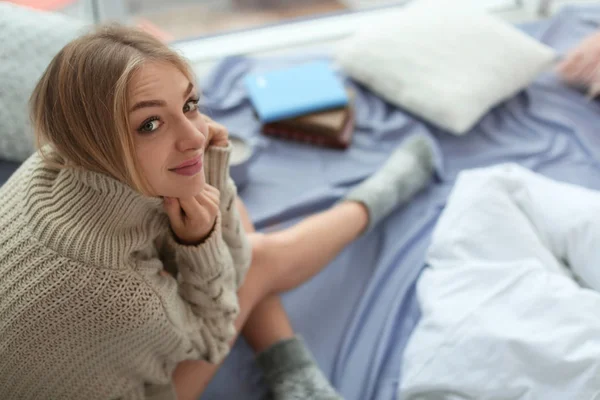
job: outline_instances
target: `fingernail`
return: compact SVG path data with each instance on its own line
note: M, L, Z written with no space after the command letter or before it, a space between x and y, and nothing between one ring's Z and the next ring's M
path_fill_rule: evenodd
M167 197L164 197L164 201L167 205L168 204L171 202L171 198Z

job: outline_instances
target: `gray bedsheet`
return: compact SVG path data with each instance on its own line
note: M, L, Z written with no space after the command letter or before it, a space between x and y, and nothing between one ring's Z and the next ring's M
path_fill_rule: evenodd
M284 58L254 59L237 57L224 60L203 85L207 110L211 116L228 126L230 130L255 142L259 151L250 168L250 184L240 191L258 228L265 230L287 226L312 213L329 207L351 187L374 171L385 159L393 147L411 134L422 133L429 135L439 144L444 156L439 178L410 204L396 212L374 232L351 245L324 271L309 283L282 297L296 331L304 337L325 373L347 400L395 399L403 349L419 317L419 308L414 295L414 284L421 271L430 235L458 173L464 169L512 161L554 178L600 190L600 104L588 101L579 91L563 86L551 72L542 76L526 90L495 108L465 137L456 137L433 127L386 103L359 85L349 82L356 91L357 128L353 145L345 152L323 149L262 137L241 82L245 73L317 58L329 59L328 54L301 54ZM260 399L265 389L249 348L243 340L239 340L203 398L208 399ZM583 6L565 9L549 23L527 25L522 29L562 52L600 26L600 7ZM0 162L0 183L15 169L15 164Z
M600 104L588 101L579 91L566 87L551 72L542 76L526 90L495 108L465 137L456 137L433 127L386 103L359 85L349 82L356 90L357 129L352 147L345 152L317 149L310 146L261 137L241 80L245 73L318 58L329 59L327 54L299 54L282 58L254 59L239 57L224 60L204 84L206 101L210 114L238 134L256 142L260 152L250 167L250 183L241 193L258 228L269 229L284 226L331 205L351 187L371 173L382 163L394 146L411 134L422 133L429 135L441 146L444 159L439 180L408 206L397 211L376 231L351 245L323 272L308 284L283 296L284 304L297 331L304 336L322 368L347 400L394 399L401 374L400 368L403 349L419 316L419 308L414 296L414 284L421 270L430 235L458 173L464 169L512 161L551 177L600 190ZM203 398L210 399L259 399L265 392L248 345L241 339L236 345ZM522 29L562 52L576 44L582 37L598 28L600 20L600 7L566 8L549 23L527 25Z

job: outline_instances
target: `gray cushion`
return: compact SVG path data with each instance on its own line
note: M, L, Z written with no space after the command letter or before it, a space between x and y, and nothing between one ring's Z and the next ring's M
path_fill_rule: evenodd
M29 118L28 100L37 82L53 57L63 46L82 32L85 25L81 22L57 13L43 12L5 2L0 2L0 158L7 160L21 161L27 158L34 150L34 137L30 127Z

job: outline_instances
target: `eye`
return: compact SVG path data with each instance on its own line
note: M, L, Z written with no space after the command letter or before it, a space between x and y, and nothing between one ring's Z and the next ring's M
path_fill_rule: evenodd
M198 109L198 105L199 99L197 98L192 98L188 100L184 106L183 111L185 113L193 111L195 111Z
M160 122L158 118L159 117L152 117L145 121L144 121L138 129L138 132L143 133L151 133L158 129L160 126Z

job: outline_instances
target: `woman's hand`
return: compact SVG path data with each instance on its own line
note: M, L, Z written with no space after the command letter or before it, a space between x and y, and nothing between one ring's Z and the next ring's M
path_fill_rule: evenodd
M207 143L207 147L211 146L224 147L228 147L228 132L226 128L222 125L217 123L205 115L202 115L208 127Z
M199 244L207 238L213 230L219 210L219 201L220 195L219 190L212 186L206 184L201 193L193 197L182 199L165 197L164 202L164 207L168 215L171 227L178 239L180 243L187 245L195 245Z
M599 69L600 63L600 31L584 39L581 43L568 53L564 59L558 64L557 69L563 80L572 85L583 86L588 88L588 94L592 97L597 97L600 93L600 73Z

